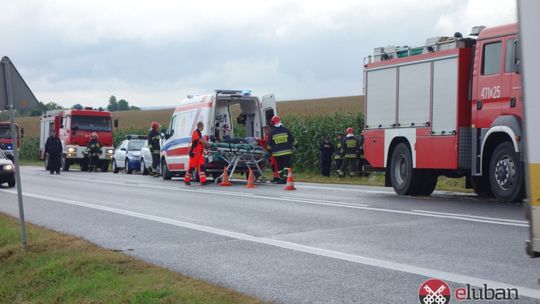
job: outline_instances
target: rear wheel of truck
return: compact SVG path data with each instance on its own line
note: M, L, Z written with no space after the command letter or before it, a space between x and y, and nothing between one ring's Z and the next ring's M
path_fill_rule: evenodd
M417 192L412 195L429 196L432 194L436 187L438 180L438 175L430 170L427 170L417 175L417 180L419 184L419 185L416 190L416 191Z
M413 168L411 152L405 143L400 143L393 150L390 163L390 176L393 188L396 193L400 195L416 195L421 187L418 183L418 179L417 177L419 173Z
M493 193L498 200L502 202L521 202L525 196L524 177L524 169L518 155L514 150L514 145L510 142L506 142L499 144L492 155L489 167L489 179Z

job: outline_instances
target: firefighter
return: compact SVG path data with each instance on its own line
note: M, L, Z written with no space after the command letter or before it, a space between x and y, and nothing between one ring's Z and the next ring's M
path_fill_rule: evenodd
M58 132L51 132L51 136L47 139L45 147L45 151L47 154L48 160L46 169L50 171L50 174L53 174L55 172L60 175L62 149L63 151L62 145Z
M278 168L276 160L274 156L269 156L269 163L271 167L272 171L273 178L272 183L278 183L279 179ZM263 128L264 138L261 142L264 149L268 151L268 143L270 139L270 127L268 126L264 126Z
M360 177L361 176L368 176L368 175L365 169L366 163L367 163L364 157L364 152L363 148L364 138L362 133L359 133L361 134L357 137L359 142L359 148L357 158L358 162L357 163L358 167L357 171Z
M334 156L334 160L336 171L338 174L339 176L339 172L341 168L342 163L341 150L342 145L343 137L344 134L340 132L336 134L336 138L337 142L336 143L336 147Z
M97 133L93 132L91 135L91 140L88 142L86 151L88 156L88 172L92 172L92 171L96 172L96 168L99 161L99 157L102 153L101 148L101 146L99 142Z
M277 163L279 177L276 183L281 184L285 184L286 182L283 175L286 168L292 168L292 162L293 146L295 141L293 136L288 129L284 127L279 116L274 116L271 120L273 127L270 133L270 137L268 143L268 150L275 159Z
M330 175L330 169L332 161L332 156L335 150L334 146L331 142L329 137L325 137L322 141L320 145L320 160L321 170L322 176L326 176L329 177Z
M196 169L199 175L199 178L201 185L207 184L207 179L204 166L205 162L204 155L204 147L210 144L203 138L202 133L204 129L204 122L198 122L196 130L192 133L192 142L191 147L189 153L189 168L185 175L184 180L185 185L191 185L192 173Z
M343 162L341 168L338 172L339 177L344 177L348 167L350 167L349 175L352 177L356 175L357 165L357 156L359 152L359 140L355 137L353 128L349 127L346 131L346 137L343 139L341 149L341 155Z
M158 130L159 126L159 123L155 121L151 123L151 128L148 135L147 139L149 148L152 156L152 165L149 171L152 176L157 177L158 175L158 167L160 164L160 134Z

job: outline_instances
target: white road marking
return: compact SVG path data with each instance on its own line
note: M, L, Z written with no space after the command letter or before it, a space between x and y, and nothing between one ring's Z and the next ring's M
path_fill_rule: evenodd
M469 276L401 263L351 254L278 240L262 237L258 237L246 234L177 220L143 213L78 201L52 197L38 194L28 193L23 194L28 197L70 205L88 208L162 223L230 238L262 244L325 257L371 266L394 271L398 271L432 278L436 278L462 284L470 284L481 288L485 283L492 288L514 288L518 289L520 295L531 298L540 299L540 290L527 287L503 283ZM7 193L15 194L16 192L12 190L6 190Z
M189 189L185 187L168 187L157 185L129 185L122 182L92 180L92 182L113 185L119 185L125 187L130 187L150 189L186 192L194 192L206 194L215 194L239 197L246 197L279 201L287 201L306 204L321 205L344 208L348 208L362 210L400 214L420 216L436 218L449 219L472 222L510 226L521 227L529 227L528 222L522 223L512 222L512 220L501 221L499 220L485 219L454 215L449 215L433 213L374 207L367 205L342 203L329 202L331 203L313 201L306 198L294 198L278 197L249 194L239 192L216 190L199 187L193 187ZM56 176L58 178L72 180L90 181L85 178L72 177Z
M507 222L524 224L528 224L528 221L499 218L491 217L480 216L465 214L452 213L440 212L424 210L411 210L415 212L420 212L432 214L438 214L443 215L456 216L474 218L480 219L491 220Z

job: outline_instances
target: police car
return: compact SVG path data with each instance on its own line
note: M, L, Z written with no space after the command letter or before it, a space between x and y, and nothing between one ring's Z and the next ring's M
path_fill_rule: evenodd
M142 135L129 135L122 142L115 150L113 155L112 164L112 169L114 173L118 173L120 170L124 170L126 174L130 174L134 171L140 170L140 161L141 151L146 141L146 136Z
M150 172L152 164L152 155L148 145L148 141L146 140L141 150L140 157L140 171L142 175L148 175Z
M0 151L0 184L7 183L9 187L14 187L16 182L15 180L15 176L14 172L15 168L13 163L1 149Z

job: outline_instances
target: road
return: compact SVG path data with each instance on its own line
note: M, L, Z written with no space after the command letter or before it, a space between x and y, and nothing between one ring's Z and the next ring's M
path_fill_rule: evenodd
M453 290L468 284L493 288L519 288L520 303L540 303L540 260L530 259L525 253L524 242L528 237L528 224L524 221L521 205L481 200L471 195L436 192L433 197L418 198L398 197L389 188L297 183L297 191L285 191L278 185L260 185L255 189L246 189L239 184L226 188L215 185L186 187L179 180L165 181L147 176L105 173L66 172L51 176L40 167L23 167L22 172L26 217L29 222L82 237L94 243L188 275L237 290L264 300L280 303L418 303L418 288L428 278L444 279ZM14 216L18 215L15 189L1 188L0 193L0 211Z

